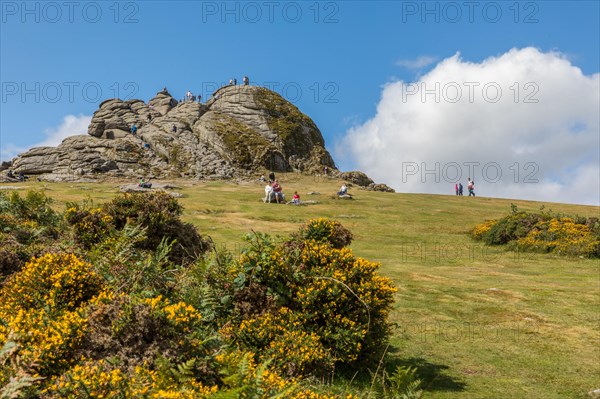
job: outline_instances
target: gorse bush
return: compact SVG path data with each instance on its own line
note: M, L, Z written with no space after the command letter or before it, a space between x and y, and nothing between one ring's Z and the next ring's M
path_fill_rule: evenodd
M328 218L319 218L308 221L300 230L299 233L300 237L306 240L313 240L319 242L328 242L334 248L339 249L350 245L353 238L352 233L344 227L339 222L327 219Z
M140 248L154 250L164 238L170 241L175 241L172 249L169 255L169 259L176 264L191 263L210 248L208 242L203 239L191 224L182 222L180 218L182 208L175 198L164 192L157 192L149 194L143 193L122 194L103 206L103 211L112 218L112 222L116 229L122 230L126 224L135 224L144 228L146 232L146 238L137 244Z
M61 217L50 207L52 200L43 193L38 191L28 191L23 198L16 191L9 194L0 191L0 213L6 214L7 213L11 215L19 221L32 221L41 226L50 227L54 227Z
M67 204L67 209L64 215L66 221L72 226L74 239L86 249L90 249L93 245L98 243L104 239L114 228L112 221L114 219L100 208L81 208L78 204Z
M193 227L180 221L181 205L165 193L150 194L122 195L97 208L88 203L68 205L62 218L48 207L50 201L38 193L22 197L1 195L0 202L0 264L11 273L0 288L0 397L61 398L215 398L359 399L352 393L313 389L304 377L321 377L345 367L370 366L380 359L391 329L387 320L395 290L390 280L376 274L380 265L354 256L348 247L353 235L338 222L322 219L310 220L289 238L276 239L258 232L247 236L247 245L239 257L217 250L212 257L197 256L210 248ZM53 250L38 257L29 258L31 252ZM63 253L69 247L77 254Z
M87 323L83 310L86 303L101 291L102 282L93 271L91 265L78 259L72 255L47 254L30 262L19 272L12 275L0 290L1 301L0 306L0 345L4 344L10 335L19 347L19 355L24 363L42 377L54 375L69 366L74 361L73 356L82 340Z
M387 317L396 290L389 279L381 277L376 272L380 265L354 256L349 248L335 249L330 242L332 237L320 236L320 240L304 239L306 227L299 232L286 242L274 243L267 235L257 234L248 237L249 247L242 251L239 261L231 263L229 269L220 272L218 278L209 275L207 281L212 282L218 297L223 298L231 305L223 309L222 320L225 324L222 333L235 339L243 349L258 353L268 353L281 372L288 375L327 374L335 366L371 366L380 354L390 332ZM307 225L334 225L325 220L309 221ZM326 229L333 234L341 229Z
M547 218L543 215L539 214L532 214L524 212L517 212L503 218L490 225L488 230L485 234L481 234L480 237L487 245L502 245L519 239L526 236L531 229L539 222Z
M539 222L530 230L526 236L518 239L516 243L519 248L527 249L535 251L547 252L551 252L568 255L583 255L593 257L600 257L600 236L596 234L585 224L576 223L572 218L564 217L557 217L549 220Z
M45 252L54 251L62 228L60 215L55 212L50 206L52 201L42 193L32 191L22 197L16 192L8 194L0 191L0 280L20 269L31 257L41 255Z
M593 257L600 257L600 224L597 218L567 217L559 215L553 215L546 212L536 213L518 212L514 206L512 213L496 221L488 221L475 227L471 231L472 238L482 241L490 245L498 245L507 244L519 250L526 250L540 252L550 252L565 255Z

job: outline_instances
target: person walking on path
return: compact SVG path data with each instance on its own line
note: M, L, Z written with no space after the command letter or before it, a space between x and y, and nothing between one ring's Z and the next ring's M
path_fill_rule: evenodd
M474 187L474 181L470 179L470 176L468 179L468 183L467 187L469 192L469 196L475 196Z

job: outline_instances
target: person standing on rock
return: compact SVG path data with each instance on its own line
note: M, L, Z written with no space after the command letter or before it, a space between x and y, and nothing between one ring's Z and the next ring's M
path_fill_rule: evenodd
M136 124L133 124L130 130L131 132L131 134L136 135L137 131L137 127Z
M233 84L234 86L237 85L237 80L235 77L233 80Z
M248 76L244 76L243 78L243 82L245 86L248 86L249 84L249 80Z

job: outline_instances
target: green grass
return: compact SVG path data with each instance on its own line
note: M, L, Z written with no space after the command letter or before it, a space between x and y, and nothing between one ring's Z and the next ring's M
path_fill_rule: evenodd
M351 188L356 200L342 201L331 198L341 183L335 180L289 174L278 176L289 198L296 189L304 200L317 200L320 204L300 207L261 203L264 183L253 183L177 181L183 195L184 219L196 225L202 234L211 236L218 245L234 251L239 250L243 235L251 230L281 235L295 231L301 223L310 218L325 216L339 220L355 234L352 246L355 254L382 263L381 273L394 280L399 289L392 318L397 325L389 352L392 363L417 366L428 398L586 398L588 391L600 388L600 263L596 260L507 251L502 248L488 248L467 238L467 231L478 223L508 214L511 202L523 210L538 211L541 205L553 211L599 217L599 207L484 198L369 192ZM117 194L119 183L77 184L26 183L29 188L44 189L56 202L56 207L62 209L65 202L92 198L97 204L109 200ZM306 195L317 190L321 195Z

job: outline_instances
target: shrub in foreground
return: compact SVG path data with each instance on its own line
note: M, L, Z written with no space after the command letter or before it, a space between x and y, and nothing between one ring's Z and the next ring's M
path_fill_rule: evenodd
M341 226L333 229L320 229L328 234L319 234L319 241L307 237L307 226L337 226L326 220L311 221L289 240L275 243L269 236L258 233L247 237L249 247L243 250L239 260L230 262L227 267L217 265L207 271L206 279L217 298L221 298L218 319L224 336L239 343L241 348L271 358L279 371L290 376L311 374L322 375L329 373L336 366L371 366L379 359L390 332L387 316L392 305L395 288L390 280L377 274L379 264L354 256L349 248L335 248L331 242L339 243L334 234L342 230Z

